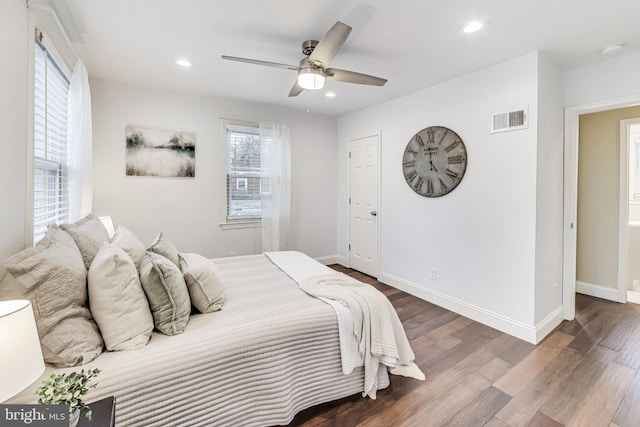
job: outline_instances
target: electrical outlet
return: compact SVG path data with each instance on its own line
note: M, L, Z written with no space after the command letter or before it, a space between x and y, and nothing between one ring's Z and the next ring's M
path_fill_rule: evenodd
M436 281L437 279L437 269L435 268L431 268L430 273L430 278L432 281Z

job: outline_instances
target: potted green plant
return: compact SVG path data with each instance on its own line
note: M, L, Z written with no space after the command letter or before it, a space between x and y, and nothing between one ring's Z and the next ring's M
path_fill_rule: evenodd
M101 372L98 368L85 371L84 369L79 372L75 372L58 374L52 374L43 380L41 387L35 392L39 396L38 403L42 404L69 405L69 412L70 426L74 427L79 420L80 412L84 409L86 419L90 421L92 411L81 398L88 392L89 388L95 388L97 384L92 384L91 379L97 376Z

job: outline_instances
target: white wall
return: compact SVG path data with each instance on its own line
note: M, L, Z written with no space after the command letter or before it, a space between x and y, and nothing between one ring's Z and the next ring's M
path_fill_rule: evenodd
M569 70L564 73L564 97L565 107L586 104L599 101L610 100L631 96L640 97L640 52Z
M2 155L0 155L0 170L3 184L0 188L0 198L2 205L0 212L0 262L19 250L25 247L26 189L27 115L28 79L28 56L27 52L28 26L27 10L24 0L5 0L0 3L0 51L2 55L2 79L0 79L0 91L3 100L0 104L0 129L2 129ZM0 279L5 275L4 269L0 266Z
M382 181L380 210L381 230L381 279L400 286L471 316L518 334L534 325L536 229L538 54L532 53L515 59L341 118L338 122L338 183L347 183L347 144L349 139L382 131L381 167ZM406 184L401 169L402 153L412 134L430 125L444 125L456 131L465 142L469 159L466 175L457 189L442 198L428 199L415 194ZM529 107L529 129L493 134L488 133L491 113L508 111L523 107ZM348 238L348 209L346 184L338 187L338 252L346 261ZM437 282L429 279L429 268L438 268Z
M539 325L550 315L555 314L556 318L546 325L553 327L562 320L562 265L563 223L563 74L547 55L539 54L538 71L538 105L537 128L538 135L536 217L535 325Z
M129 227L148 243L162 229L181 251L197 252L210 257L249 254L261 251L259 229L222 230L219 225L225 219L225 171L221 117L258 121L264 120L288 123L292 130L291 249L303 251L314 257L334 257L336 245L336 207L335 190L337 186L335 156L336 119L314 114L309 115L290 109L209 96L185 94L100 80L91 80L94 137L94 213L101 215L111 215L115 223ZM176 178L126 177L124 132L127 124L192 131L196 133L196 175L194 179Z

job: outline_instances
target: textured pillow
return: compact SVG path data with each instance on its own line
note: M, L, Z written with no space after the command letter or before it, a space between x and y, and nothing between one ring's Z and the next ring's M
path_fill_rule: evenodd
M202 313L211 312L222 309L225 299L224 289L221 275L217 266L210 260L196 253L185 253L180 256L181 266L181 270L184 276L188 289L192 304Z
M165 257L175 264L175 266L180 268L179 253L177 249L174 244L165 238L162 231L161 231L155 239L153 243L147 248L147 250Z
M180 270L172 261L161 255L148 251L144 255L141 265L140 277L143 288L147 296L154 320L155 326L158 330L168 335L175 335L183 332L188 322L191 306L188 290L183 276Z
M130 256L121 248L105 241L96 255L88 273L88 285L90 309L103 337L107 350L114 351L138 349L146 345L150 338L153 330L154 324L147 299L141 285L136 266Z
M120 225L117 228L111 242L125 251L132 259L138 271L140 270L140 265L146 249L145 245L142 242L135 234L124 226Z
M59 227L66 231L72 237L80 251L86 269L88 270L95 256L103 242L109 240L108 233L102 222L94 214L90 213L85 217L72 224L64 224Z
M79 250L71 236L53 224L39 243L34 247L28 248L10 257L4 264L7 270L19 283L25 298L31 301L45 361L58 367L76 366L87 363L94 359L102 352L103 342L87 306L86 270ZM14 292L10 289L5 289L7 295Z

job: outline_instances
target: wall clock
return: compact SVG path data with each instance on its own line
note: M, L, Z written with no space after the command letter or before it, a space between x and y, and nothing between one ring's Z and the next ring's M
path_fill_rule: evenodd
M453 130L442 126L432 126L421 130L411 138L404 151L402 162L402 166L405 179L410 188L418 194L427 197L439 197L447 194L457 187L464 176L467 164L467 152L463 141Z

